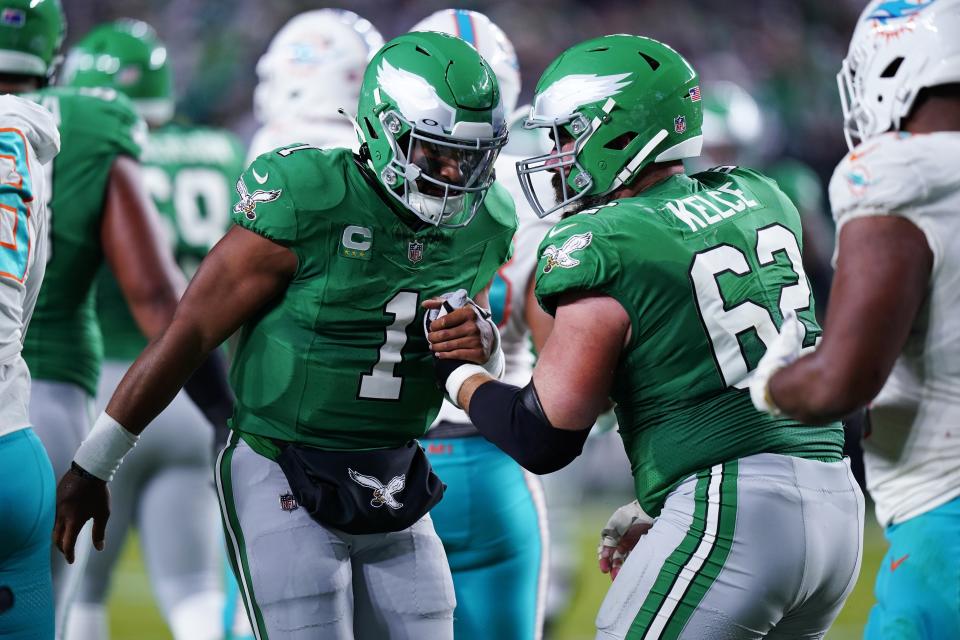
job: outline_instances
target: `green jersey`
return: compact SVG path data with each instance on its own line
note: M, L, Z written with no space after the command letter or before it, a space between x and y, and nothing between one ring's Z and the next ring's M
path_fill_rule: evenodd
M100 235L102 215L110 173L115 159L120 155L139 157L146 130L128 99L112 90L104 90L52 87L25 96L41 104L54 114L61 132L61 152L48 167L48 202L50 238L46 273L23 350L33 378L66 382L80 386L92 395L96 392L102 353L102 342L94 307L93 281L103 259Z
M229 226L234 181L243 169L244 150L238 139L227 131L171 124L150 132L142 158L144 185L160 212L166 237L184 274L191 277L204 256L223 235ZM108 360L133 361L148 343L130 314L121 290L110 270L104 265L98 278L97 299L97 313L105 339L104 354Z
M261 453L271 455L261 436L329 449L368 449L392 447L422 435L437 415L443 395L435 386L431 353L424 334L422 301L463 287L473 296L487 285L508 256L517 219L511 199L501 187L492 187L474 220L463 229L422 228L385 193L375 178L345 148L325 151L306 145L295 145L259 156L236 184L241 197L234 209L234 222L294 251L299 266L285 293L244 325L230 375L237 399L232 425Z
M815 320L814 303L801 261L801 223L796 209L771 179L748 169L728 167L691 176L675 175L636 197L622 199L563 220L542 240L535 292L546 311L554 313L559 293L582 290L597 291L617 299L630 316L631 332L616 371L612 392L624 444L631 463L638 500L647 513L657 515L668 492L685 477L718 463L765 452L825 460L840 460L843 436L839 423L815 428L756 412L749 397L748 376L777 332L784 314L795 310L806 328L805 346L811 348L822 331Z

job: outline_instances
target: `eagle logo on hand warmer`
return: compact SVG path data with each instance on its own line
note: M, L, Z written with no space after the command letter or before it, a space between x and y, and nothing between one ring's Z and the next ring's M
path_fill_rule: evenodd
M567 268L571 268L580 264L579 260L571 256L573 252L584 249L592 243L592 232L588 232L583 234L575 234L569 238L558 248L554 245L548 246L544 251L541 257L547 257L547 262L543 269L543 273L549 273L556 267Z
M259 189L250 194L241 176L238 180L236 187L237 191L241 198L234 208L234 212L240 213L243 212L247 219L252 220L256 219L256 215L255 210L258 203L274 201L280 197L282 190L280 189L265 191Z
M348 468L348 472L349 476L353 481L362 486L373 490L373 497L371 500L371 506L378 508L386 504L390 509L398 510L404 506L393 496L403 490L405 486L405 475L403 474L396 476L385 485L380 482L377 478L359 473L353 470Z

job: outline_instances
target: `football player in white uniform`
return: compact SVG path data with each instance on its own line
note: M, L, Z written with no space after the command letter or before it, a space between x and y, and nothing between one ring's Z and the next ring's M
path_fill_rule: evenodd
M874 1L867 6L858 22L838 79L844 112L844 129L851 151L839 164L830 183L830 197L838 234L835 277L822 342L814 353L797 359L797 324L787 324L758 367L750 390L758 408L811 421L829 420L870 402L868 426L864 441L867 484L890 545L876 581L877 604L871 609L866 638L960 638L960 534L960 443L956 429L960 421L960 94L960 0Z
M53 522L55 478L50 460L29 420L30 374L21 353L22 343L39 291L47 260L48 213L46 208L44 164L50 162L59 150L60 136L51 113L36 104L9 94L0 98L0 209L4 213L0 234L0 406L0 637L22 639L53 638L54 626L53 592L50 566L49 537Z
M364 70L370 58L383 44L383 37L369 21L350 11L339 9L321 9L302 13L294 17L278 31L256 66L258 81L254 94L254 114L262 126L253 137L248 154L248 162L265 152L293 142L303 142L319 147L345 147L357 150L359 143L352 125L338 110L348 106L353 109L357 103Z
M457 602L454 618L454 635L459 640L486 638L529 640L540 637L544 621L548 570L548 533L545 499L539 478L525 470L480 435L464 412L445 401L439 416L423 442L432 464L447 484L447 495L432 511L434 525L443 542L452 572ZM533 301L533 274L537 260L537 246L555 220L540 220L525 204L514 165L523 152L512 146L518 127L511 127L511 141L496 162L497 182L509 190L517 206L518 228L513 240L513 256L498 272L490 287L489 298L505 358L505 380L519 382L526 379L533 366L531 339L537 348L544 342L553 320ZM434 31L457 36L476 48L497 75L505 113L511 114L511 123L519 124L529 107L517 108L521 80L515 48L502 30L483 13L459 9L443 9L418 22L410 31Z

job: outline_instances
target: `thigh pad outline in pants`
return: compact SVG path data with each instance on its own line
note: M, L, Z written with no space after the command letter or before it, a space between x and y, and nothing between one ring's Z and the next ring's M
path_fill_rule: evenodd
M217 480L229 550L238 569L238 581L257 637L261 640L269 636L286 639L331 638L352 638L352 603L350 550L344 541L312 520L303 508L285 511L281 507L280 496L290 493L288 482L277 464L254 452L233 434L230 444L221 454L217 469Z
M671 493L658 520L628 559L603 604L597 618L598 638L714 638L721 640L762 638L788 619L801 638L819 638L835 616L855 579L859 555L857 490L846 464L829 464L831 478L814 486L828 504L817 523L806 526L802 492L794 470L795 461L817 465L829 465L769 454L764 454L713 467L710 471L687 479ZM813 551L807 543L810 530L832 513L831 529L852 528L849 543L842 535L838 551L818 543Z
M434 529L431 518L428 513L408 529L392 533L354 536L342 534L353 546L354 616L354 629L357 640L401 640L427 638L434 640L453 640L453 613L456 603L452 578L443 546Z

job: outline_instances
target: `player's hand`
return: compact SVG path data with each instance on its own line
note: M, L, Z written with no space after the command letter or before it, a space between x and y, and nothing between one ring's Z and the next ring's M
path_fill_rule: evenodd
M431 349L437 358L466 361L482 365L488 361L495 346L494 332L489 313L478 306L466 296L466 291L461 289L438 298L429 299L421 304L427 311L424 318L425 332Z
M102 551L104 545L105 529L109 514L109 492L106 482L84 471L73 464L71 469L66 472L57 486L56 505L56 518L53 533L53 542L64 555L67 562L73 564L75 546L81 529L88 519L93 519L92 537L95 548Z
M601 533L601 540L598 550L598 561L601 572L610 574L611 580L615 579L627 557L642 536L652 527L653 519L644 512L636 500L616 510L608 521Z
M758 410L775 416L781 415L781 411L775 404L769 393L769 380L777 371L795 361L800 354L805 333L805 327L799 320L795 313L791 311L785 317L779 334L768 347L753 373L750 382L750 393L753 404Z

